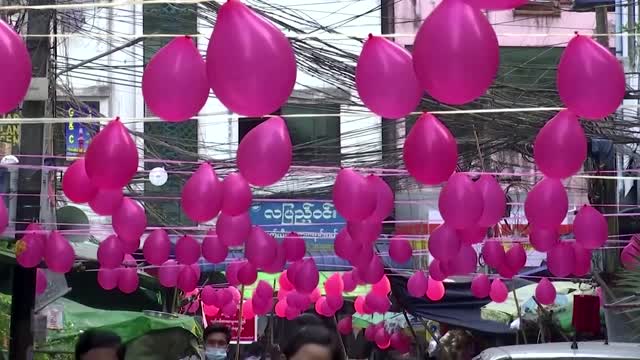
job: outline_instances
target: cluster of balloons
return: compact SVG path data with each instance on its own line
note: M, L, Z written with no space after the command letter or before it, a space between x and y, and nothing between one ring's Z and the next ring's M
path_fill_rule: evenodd
M408 280L407 285L407 289L410 295L414 297L420 298L425 296L433 301L439 301L445 296L445 288L442 280L436 280L432 277L432 273L427 277L423 271L416 271Z
M135 259L131 255L127 254L117 266L107 267L101 264L97 277L99 285L106 290L112 290L118 288L122 293L129 294L134 292L138 289L139 281L137 270L137 264Z
M471 291L474 296L478 298L483 298L490 297L492 301L500 303L504 302L508 296L508 288L500 278L496 278L491 281L488 276L484 274L477 274L473 279L471 285Z
M365 330L365 337L368 341L375 342L377 347L383 350L391 348L403 354L409 353L412 341L410 337L400 331L394 331L390 333L386 328L384 320L377 324L370 324Z
M235 287L231 286L223 288L215 288L209 285L204 286L199 296L206 307L207 314L214 316L219 313L228 318L235 318L237 313L241 299L240 291ZM243 316L246 318L253 318L254 314L247 304L251 304L250 300L248 300L243 303Z
M198 287L198 284L201 274L200 266L196 263L190 265L182 264L172 259L171 259L164 262L158 269L158 278L161 285L169 288L176 287L186 293L188 293L194 290Z
M75 259L75 251L66 238L58 231L52 231L47 235L46 231L37 223L31 223L27 227L23 236L16 244L16 261L22 266L26 268L34 268L40 265L43 259L50 271L63 274L69 272L73 267Z

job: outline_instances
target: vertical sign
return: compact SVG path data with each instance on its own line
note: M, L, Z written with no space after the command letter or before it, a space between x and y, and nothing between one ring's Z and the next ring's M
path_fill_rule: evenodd
M97 127L90 124L72 121L75 118L88 118L99 117L100 111L99 101L91 101L80 104L72 102L66 102L61 105L64 112L64 116L69 118L69 122L66 123L65 132L66 154L67 159L71 160L77 157L82 157L86 151L91 140L92 135Z

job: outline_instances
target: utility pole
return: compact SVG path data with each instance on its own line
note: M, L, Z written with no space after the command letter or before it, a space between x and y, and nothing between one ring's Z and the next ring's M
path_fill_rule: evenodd
M42 174L42 170L37 168L43 165L43 124L21 124L20 155L36 155L21 158L21 164L34 166L35 168L20 168L18 175L18 191L19 195L16 215L16 238L21 238L24 230L29 222L39 221L40 215L40 205ZM20 360L32 359L33 339L32 323L35 298L35 283L36 273L35 269L26 269L16 264L13 269L10 339L10 358ZM46 78L47 74L50 55L50 41L48 37L30 37L25 40L31 57L33 78ZM52 10L39 10L29 9L27 13L27 34L34 35L48 35L53 14ZM24 101L22 114L27 118L33 118L44 117L46 113L46 101ZM27 4L33 6L54 4L56 0L29 0Z

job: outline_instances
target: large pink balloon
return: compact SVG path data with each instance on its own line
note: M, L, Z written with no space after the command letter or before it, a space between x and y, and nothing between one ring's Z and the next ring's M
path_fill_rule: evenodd
M640 246L635 243L635 241L631 241L624 247L622 251L620 256L620 260L625 269L630 270L634 270L640 266Z
M462 243L462 244L471 245L481 243L484 239L486 237L488 228L479 226L473 226L463 229L458 229L457 233Z
M608 236L608 225L604 216L596 209L588 205L584 205L578 212L573 222L573 231L577 242L586 249L596 249L602 246L606 243Z
M16 245L16 260L22 267L31 268L38 266L43 258L45 250L45 243L40 236L34 232L25 232L23 237ZM0 201L4 201L1 198Z
M121 241L115 235L111 235L107 237L107 238L100 242L97 252L97 258L99 263L102 268L113 269L118 267L121 265L124 258L124 251L122 247Z
M268 234L259 226L253 226L245 245L245 256L255 267L260 267L269 265L277 254L278 243L272 236Z
M547 254L547 265L550 272L557 277L567 277L574 271L575 265L575 255L571 243L567 242L560 242L551 249Z
M349 335L351 334L353 330L352 318L351 316L347 316L338 321L337 328L338 332L342 335Z
M482 255L485 263L491 267L498 268L506 262L506 255L503 247L500 241L496 239L492 239L485 242L482 249Z
M541 228L554 229L559 226L567 215L568 207L568 195L562 183L558 180L545 177L537 183L527 195L525 202L525 214L531 226Z
M170 253L170 241L168 235L164 229L154 229L146 239L143 246L143 254L148 263L155 265L161 265L168 260Z
M423 91L415 75L411 54L406 49L383 37L369 35L368 39L364 44L357 63L355 77L356 88L363 103L372 111L381 117L395 119L403 117L415 110L422 97Z
M118 289L122 292L126 294L130 294L136 291L139 284L139 280L136 268L120 268L115 270L118 274Z
M432 260L429 265L428 269L429 275L432 279L440 281L444 281L450 274L444 271L446 266L445 263L444 263L437 259L432 259Z
M432 256L439 260L444 261L454 258L457 254L461 246L461 242L457 234L456 230L447 223L443 223L434 230L429 239L428 244L428 249Z
M473 295L477 298L485 298L489 296L491 286L489 278L484 274L479 274L473 278L471 285L471 291Z
M346 219L352 221L361 221L371 216L376 208L377 198L377 194L374 188L370 184L367 179L352 169L348 168L339 170L333 188L333 201L337 211Z
M496 224L505 216L506 208L506 197L502 188L494 176L483 174L475 183L475 185L481 194L483 201L483 211L481 216L478 220L478 225L482 227L489 227Z
M410 295L414 297L420 298L425 296L427 290L428 282L427 278L423 271L417 271L410 277L407 283L407 289Z
M93 198L89 201L89 205L92 210L99 215L110 216L117 210L121 203L124 196L121 189L98 189Z
M245 261L240 266L238 270L237 277L240 284L247 286L252 285L257 279L257 268L251 262Z
M319 273L315 261L312 259L304 259L302 263L301 267L296 275L294 284L296 289L300 292L307 294L311 293L317 286L319 282Z
M428 279L428 285L426 295L430 300L434 301L438 301L442 299L444 297L445 293L445 289L444 285L442 281L435 280L430 277Z
M483 212L483 200L482 195L471 179L466 174L460 173L454 173L449 179L446 184L441 190L438 202L439 210L445 222L454 228L459 229L464 229L474 226L480 218Z
M102 268L98 270L97 279L98 282L101 287L106 290L111 290L115 289L118 285L118 277L119 273L117 269L106 269Z
M180 270L178 274L177 281L177 287L184 292L191 292L197 287L198 283L198 277L195 271L189 266L183 266Z
M285 251L282 244L278 244L276 248L276 255L271 260L269 264L261 267L261 270L266 273L272 274L276 274L281 273L284 269L287 261L285 257Z
M545 277L541 279L541 280L536 287L535 292L535 296L538 301L543 305L550 305L555 302L556 294L556 290L552 283Z
M489 295L492 301L499 303L503 302L507 299L508 295L508 289L504 283L499 279L494 279L491 284L490 291Z
M524 248L521 244L518 243L511 246L511 248L507 251L505 255L506 265L510 268L516 271L520 271L524 267L526 263L527 256L526 252Z
M545 125L538 133L534 142L534 158L537 166L545 176L552 178L563 179L572 176L580 170L587 156L587 140L583 130L576 116L568 110L563 110L545 124Z
M62 188L64 193L72 202L79 203L86 203L93 199L97 190L90 180L85 169L85 161L83 157L74 161L67 169L64 174L62 181Z
M281 107L287 100L294 88L297 73L295 56L289 41L279 29L261 16L256 14L240 1L232 0L224 3L217 12L216 23L208 45L206 60L209 84L218 99L233 112L246 116L257 117L272 113Z
M534 249L541 252L547 252L557 244L559 240L559 235L557 229L548 229L542 228L532 227L531 231L529 235L529 240Z
M392 260L397 263L401 264L406 263L411 260L413 251L411 244L409 240L399 235L395 235L391 240L389 246L389 254Z
M196 239L188 235L184 235L178 239L175 248L175 252L177 261L182 264L189 265L196 263L199 259L201 255L201 247Z
M369 175L367 178L367 182L372 189L376 196L376 203L375 208L371 215L365 220L368 222L379 223L384 221L392 212L394 208L394 195L392 190L388 184L383 179L376 175Z
M513 9L525 4L530 0L465 0L470 4L480 9L497 10L502 10Z
M424 113L412 127L405 141L403 149L403 160L409 174L422 184L431 185L439 184L448 179L455 169L457 165L458 153L456 141L449 129L434 116L428 113Z
M205 236L202 243L202 254L205 259L209 262L214 264L223 262L226 258L228 254L228 248L219 238L213 231L214 230L209 230Z
M505 263L501 264L497 269L499 275L504 278L506 279L510 279L514 277L514 276L518 274L518 270L512 268L508 265Z
M274 184L283 178L287 173L290 167L292 159L292 145L287 126L284 120L280 117L272 117L255 127L242 138L238 147L236 163L240 172L245 179L250 183L257 186L268 186Z
M222 183L223 194L222 207L221 209L222 213L232 216L239 215L248 211L252 202L252 193L248 183L241 174L233 172L227 175L224 179Z
M355 290L358 284L356 280L353 276L353 272L344 272L342 276L344 289L343 289L345 293L351 292Z
M224 244L230 247L240 246L244 244L246 239L248 238L251 231L251 220L249 214L246 212L235 216L231 216L221 213L217 218L215 230L217 235Z
M128 184L137 171L139 158L136 143L120 120L117 118L111 121L92 139L85 155L85 169L88 176L92 183L99 188L120 189Z
M481 10L470 5L464 0L447 0L440 3L424 21L415 38L413 53L414 68L419 82L428 93L438 101L453 105L461 105L472 101L486 93L497 74L499 65L499 47L496 35L486 16ZM467 76L471 72L474 76Z
M67 239L65 239L59 231L52 231L49 236L49 237L45 243L44 259L46 264L51 271L58 273L67 273L72 269L75 258L75 254L74 250Z
M144 70L142 78L142 92L145 102L153 114L167 121L174 122L185 121L198 114L208 99L209 89L205 64L192 38L188 36L182 36L174 39L158 51L150 60Z
M592 250L584 248L583 246L576 242L572 243L575 259L574 264L574 268L571 273L576 276L584 276L590 273L591 269Z
M349 221L347 224L347 229L353 240L365 246L372 245L377 241L383 229L382 223L378 222L371 222L367 220L363 221Z
M210 164L205 162L201 164L184 185L182 192L182 209L189 218L195 222L205 222L211 220L217 216L221 207L223 194L222 185L217 176L213 168Z
M615 112L624 99L626 87L625 76L623 66L608 48L604 47L589 36L576 35L567 45L560 59L557 72L557 87L560 98L567 108L579 116L591 119L600 119Z
M131 242L139 241L146 228L147 224L147 220L144 208L137 202L127 197L125 197L122 201L120 206L114 213L112 217L112 225L114 230L120 239L124 242L132 243Z
M286 235L283 241L282 246L285 252L286 260L292 262L300 260L303 258L306 252L306 245L304 239L294 232L290 232L290 233Z
M15 31L12 26L9 26L5 21L0 21L0 108L0 114L5 114L17 108L26 96L31 81L32 69L31 59L26 47L22 39Z
M158 277L161 284L165 287L172 287L176 286L177 282L178 274L181 268L181 266L174 260L168 260L162 264L159 269L158 273Z
M255 290L255 294L260 297L265 298L272 297L273 295L273 289L271 285L267 282L264 280L260 280L256 286Z

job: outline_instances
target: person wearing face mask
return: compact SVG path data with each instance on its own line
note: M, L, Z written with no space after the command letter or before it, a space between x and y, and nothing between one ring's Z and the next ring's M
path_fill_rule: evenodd
M205 329L203 334L205 349L205 360L220 360L227 359L227 355L230 339L231 341L231 332L228 326L220 324L212 324Z

